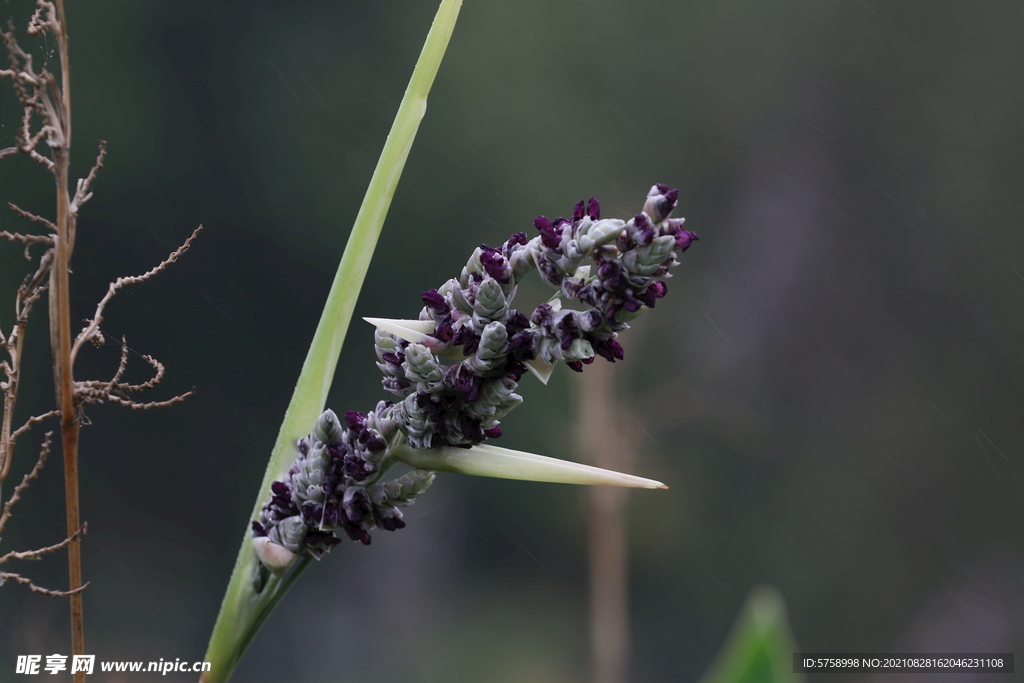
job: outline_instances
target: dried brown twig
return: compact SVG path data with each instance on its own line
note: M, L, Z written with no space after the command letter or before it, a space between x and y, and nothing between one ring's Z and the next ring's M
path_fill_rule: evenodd
M36 463L30 472L25 475L4 506L0 518L0 532L2 532L11 515L12 509L31 482L37 478L50 451L52 431L46 434ZM57 544L29 551L12 551L0 556L0 566L11 560L37 559L41 556L55 552L67 546L86 532L87 526L83 525L78 531ZM66 597L84 590L87 584L70 591L62 591L44 588L37 585L30 579L18 573L0 571L0 586L9 580L28 586L31 591L52 597Z
M80 540L86 528L79 520L78 477L78 441L85 406L106 401L135 409L169 406L190 396L192 391L162 401L140 402L133 395L155 387L165 376L164 366L151 356L141 355L154 371L149 380L134 385L124 380L130 350L122 338L119 368L110 380L75 380L73 370L77 355L86 340L101 346L104 336L100 328L107 303L124 286L145 282L166 269L190 247L201 227L158 266L139 276L118 278L112 283L83 330L72 340L69 277L80 209L93 196L91 188L106 158L106 144L102 142L90 173L75 181L73 194L69 169L72 134L68 39L63 0L36 0L37 7L26 30L33 37L48 34L55 39L59 56L58 76L34 64L32 55L19 45L12 22L0 35L7 52L10 69L0 69L0 78L10 78L22 109L21 124L16 132L13 146L0 149L0 159L17 154L26 155L52 174L56 184L56 209L53 221L9 203L13 213L46 229L45 235L0 230L0 237L23 245L25 258L31 260L31 246L44 245L35 273L25 278L15 297L15 322L8 332L0 329L0 346L8 355L0 362L3 414L0 423L0 486L10 473L16 441L34 425L51 417L59 417L64 468L67 537L63 541L37 550L12 551L0 557L0 565L12 559L33 559L68 548L70 586L66 592L42 588L20 574L0 571L0 585L8 580L28 586L32 591L55 597L70 597L73 654L84 654L81 559ZM15 430L12 417L18 397L25 330L33 305L48 291L49 327L57 408L32 416ZM0 514L0 531L10 518L10 509L37 475L49 451L51 431L47 435L36 464L15 489ZM84 683L84 672L75 673L75 683Z

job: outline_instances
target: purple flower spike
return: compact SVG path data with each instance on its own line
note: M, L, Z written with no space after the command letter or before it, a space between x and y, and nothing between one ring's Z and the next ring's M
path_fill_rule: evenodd
M587 214L592 220L600 220L600 203L595 197L590 197L587 203Z

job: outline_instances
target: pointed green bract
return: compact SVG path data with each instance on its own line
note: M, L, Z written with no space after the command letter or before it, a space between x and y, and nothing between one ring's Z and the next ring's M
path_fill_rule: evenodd
M307 433L322 412L356 302L386 215L417 131L426 110L427 97L452 34L461 6L461 0L442 0L429 32L361 206L272 452L250 519L255 519L269 494L271 483L284 474L294 457L295 442ZM280 598L309 561L306 557L285 575L260 579L258 560L247 528L211 638L205 658L213 667L201 677L202 683L222 683L230 677L245 649Z
M417 469L441 471L480 476L541 482L616 486L651 489L669 488L661 482L572 462L495 446L484 443L468 448L447 447L434 449L417 449L406 445L397 447L392 451L397 459Z
M805 676L793 672L793 654L796 650L796 645L791 634L782 597L774 588L761 586L752 592L726 643L709 672L701 679L699 683L803 683Z

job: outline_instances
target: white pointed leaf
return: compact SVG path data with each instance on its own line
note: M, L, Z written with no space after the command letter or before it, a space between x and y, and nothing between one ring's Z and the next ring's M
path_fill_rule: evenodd
M452 346L431 336L435 329L435 323L431 321L392 319L364 317L365 321L410 343L418 343L424 345L436 355L457 362L469 357L462 353L461 347Z
M540 358L537 358L532 360L524 361L526 368L546 386L557 364L550 364Z
M392 451L397 459L417 469L452 472L470 475L543 482L617 486L654 489L667 487L661 482L572 462L494 446L487 444L481 444L468 449L451 447L435 449L418 449L405 445L397 447Z
M408 342L422 344L435 353L445 349L448 345L433 337L429 336L435 330L435 323L431 321L392 319L364 317L365 321Z

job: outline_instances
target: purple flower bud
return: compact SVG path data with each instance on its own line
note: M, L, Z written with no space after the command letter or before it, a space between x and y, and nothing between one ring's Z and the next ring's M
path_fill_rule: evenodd
M592 197L588 200L587 207L587 215L592 219L596 221L600 219L600 203L596 198Z
M451 318L446 316L444 320L439 324L433 336L442 341L451 342L454 335Z
M345 413L345 419L350 429L355 430L362 429L367 417L365 413L354 411L349 411Z
M532 323L539 325L543 324L551 316L552 307L546 303L541 303L534 311L531 317Z
M499 426L495 426L488 429L483 430L484 435L488 438L498 438L503 434Z
M582 367L583 365L581 361L570 361L565 363L570 369L576 372L582 372Z
M648 198L644 207L644 212L650 216L655 223L660 223L668 217L677 205L678 197L678 190L674 189L670 189L667 185L661 184L657 184L651 188L648 194Z
M381 357L384 362L400 366L404 360L404 354L400 353L390 352L384 352Z
M315 557L320 558L335 545L341 542L333 532L316 529L309 529L305 541L306 546Z
M421 293L421 298L424 304L429 308L443 314L448 313L450 309L442 295L435 289L431 289Z
M676 235L676 243L680 251L686 251L691 246L692 242L696 241L700 238L696 233L682 229L679 234Z
M560 228L553 225L550 220L543 216L540 216L534 219L534 225L540 231L543 245L550 249L555 250L559 249L561 242L561 236L562 232ZM557 219L561 222L565 219Z
M625 357L622 346L613 338L609 338L602 340L593 340L592 345L596 353L597 353L610 362L614 362L616 359L621 360Z
M512 247L519 245L525 245L530 241L526 232L519 232L510 236L510 237L505 244L505 250L510 251Z
M562 317L557 326L559 331L560 345L563 350L568 349L574 340L578 337L579 329L575 317L571 312Z
M252 521L252 532L255 537L260 537L267 536L268 533L264 526L258 521ZM499 434L500 436L500 429Z
M654 282L641 292L637 294L637 298L645 305L650 308L654 308L656 299L664 297L667 291L667 287L666 283L659 281Z
M524 314L516 310L510 310L510 314L505 324L507 332L510 337L523 330L529 327L529 321Z
M630 232L630 236L637 244L642 246L650 244L657 235L657 231L644 212L634 217L633 222L633 228Z
M343 498L342 505L346 517L353 522L359 522L372 512L372 504L364 488L353 486L346 490Z
M480 255L480 260L486 271L492 278L503 284L507 284L511 275L511 270L506 259L501 254L494 251L485 251Z
M585 205L584 200L579 200L575 206L573 214L573 221L579 221L584 217L585 213Z
M480 421L469 418L466 414L459 415L459 424L461 432L465 439L471 442L478 442L484 440L484 433L480 426Z

